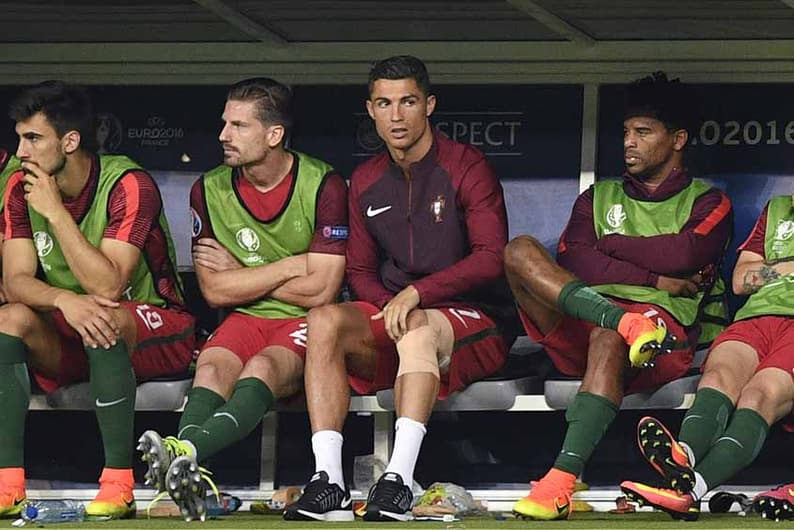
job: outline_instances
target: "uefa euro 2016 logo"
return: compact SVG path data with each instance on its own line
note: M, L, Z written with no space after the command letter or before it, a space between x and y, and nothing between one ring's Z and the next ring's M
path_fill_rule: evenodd
M780 220L777 225L774 238L777 240L788 240L794 233L794 221L790 220Z
M236 240L239 246L250 252L256 252L260 246L260 241L258 236L255 231L248 227L244 227L237 231L236 236Z
M53 248L53 241L51 237L47 232L41 231L36 231L33 235L34 244L39 258L43 258L50 254Z
M625 220L626 220L627 216L623 209L623 204L613 204L607 213L606 218L608 225L614 229L619 229Z
M116 153L121 145L123 137L123 132L121 122L117 117L110 113L101 113L97 115L97 124L96 135L99 154Z

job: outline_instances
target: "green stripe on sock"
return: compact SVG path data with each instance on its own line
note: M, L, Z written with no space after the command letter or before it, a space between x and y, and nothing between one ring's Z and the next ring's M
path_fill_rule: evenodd
M568 425L566 436L561 450L554 464L555 468L571 473L578 476L587 462L609 426L616 416L618 411L618 406L602 396L586 392L578 392L566 413L566 418Z
M180 418L178 434L180 438L184 436L185 432L191 428L199 428L206 421L207 421L218 408L224 405L226 401L224 397L212 390L205 387L195 386L187 393L188 399L183 412Z
M693 405L687 412L682 422L679 434L679 442L685 443L691 450L697 464L711 448L714 443L724 432L734 405L728 396L718 390L710 388L702 388L697 391Z
M616 330L622 317L626 312L623 308L617 306L588 286L580 280L575 280L568 283L562 288L557 301L558 308L566 315L593 323L600 327Z

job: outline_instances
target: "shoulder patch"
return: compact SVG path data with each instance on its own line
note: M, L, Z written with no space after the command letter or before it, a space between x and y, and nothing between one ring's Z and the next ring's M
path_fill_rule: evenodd
M334 226L327 225L322 227L322 235L327 239L348 239L349 235L349 227L340 225Z
M191 207L190 210L191 210L192 232L192 237L194 238L198 236L201 232L203 225L200 217L195 209Z

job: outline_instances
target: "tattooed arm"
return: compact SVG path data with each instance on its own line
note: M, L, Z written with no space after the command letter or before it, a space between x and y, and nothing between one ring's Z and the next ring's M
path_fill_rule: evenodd
M765 261L762 255L744 249L740 254L735 267L732 280L734 292L739 295L753 294L765 285L786 275L794 274L794 257L786 258L772 262Z

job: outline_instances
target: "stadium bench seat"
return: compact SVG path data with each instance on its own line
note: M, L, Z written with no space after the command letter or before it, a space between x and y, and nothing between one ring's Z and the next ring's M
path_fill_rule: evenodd
M186 374L182 376L152 380L138 384L136 396L135 411L178 411L183 407L186 394L191 387L192 377ZM89 410L94 410L94 405L91 395L89 383L85 382L62 387L44 396L35 396L42 399L32 400L33 408L40 409Z

